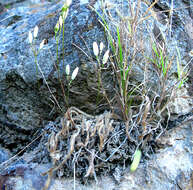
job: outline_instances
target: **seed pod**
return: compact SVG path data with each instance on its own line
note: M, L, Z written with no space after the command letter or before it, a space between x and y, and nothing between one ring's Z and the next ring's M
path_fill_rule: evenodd
M54 28L55 35L56 35L59 29L59 23L58 21Z
M130 167L130 171L133 172L137 169L138 166L141 159L141 152L138 148L138 150L135 151L137 152L135 152L133 161Z

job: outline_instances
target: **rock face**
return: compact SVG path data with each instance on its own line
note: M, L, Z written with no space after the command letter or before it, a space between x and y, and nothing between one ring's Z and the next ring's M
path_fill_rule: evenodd
M97 185L94 181L89 185L84 185L80 184L78 179L75 179L75 186L77 190L91 190L95 189L104 190L114 190L112 189L123 190L133 189L140 190L161 190L166 189L170 190L175 189L192 190L193 186L193 156L191 147L193 146L192 141L193 136L192 131L192 125L190 121L190 124L180 125L180 127L174 128L167 132L160 140L160 147L162 147L159 152L155 154L147 161L147 160L140 164L138 169L134 173L130 173L126 166L124 174L123 172L117 184L115 180L107 176L99 176ZM32 164L26 165L18 164L10 173L4 184L6 188L12 188L15 190L32 190L30 189L38 190L43 187L46 179L40 175L41 173L47 170L50 166L46 165L40 165ZM73 179L53 179L50 189L55 190L64 189L62 190L73 189L74 187L74 183ZM0 175L0 182L4 177Z
M53 121L64 112L67 107L67 103L62 90L61 83L66 93L67 91L67 83L65 73L65 67L68 63L71 67L71 72L76 66L80 67L78 75L70 89L68 104L73 105L87 112L93 113L103 111L105 106L97 110L97 90L98 86L96 70L96 63L92 51L92 44L94 41L101 42L105 42L104 30L97 20L98 18L97 14L90 9L89 4L99 9L100 1L94 1L74 0L70 8L68 16L65 22L64 39L64 61L63 59L62 36L60 38L58 57L59 62L57 62L57 49L56 41L54 35L54 28L60 14L60 10L63 5L63 1L58 1L54 3L50 3L46 2L35 5L37 6L18 7L8 10L4 10L5 1L0 1L0 143L4 147L11 150L12 153L16 153L30 142L35 132L45 126L46 121ZM187 144L191 143L190 139L191 128L176 130L172 131L175 137L166 137L175 141L149 161L144 162L135 174L124 175L124 178L120 186L115 185L110 179L106 179L112 184L107 187L102 182L98 187L94 185L89 189L125 189L132 188L133 183L133 189L166 189L179 188L188 190L192 188L191 185L192 152L186 149ZM192 0L180 0L174 3L174 11L171 18L165 10L171 9L171 4L167 0L158 2L155 7L157 14L158 20L151 18L152 25L151 26L152 32L155 25L164 34L166 30L166 23L172 20L172 33L168 34L170 37L167 41L167 45L171 55L176 55L176 45L178 46L181 53L183 67L187 64L192 65L193 63L189 53L193 48L192 22L193 18L192 13ZM40 175L40 169L36 171L36 167L23 164L19 166L19 173L15 176L20 176L16 184L15 190L19 189L24 183L22 176L29 182L29 187L22 189L32 189L33 184L38 182L30 181L33 177L44 181L45 179L36 177ZM45 77L37 69L33 52L28 41L28 32L33 30L36 25L39 27L39 33L34 44L37 49L42 40L47 39L44 47L37 56L37 60ZM191 102L185 99L181 105L179 97L173 109L173 114L184 114L191 111ZM113 78L109 72L103 73L104 85L110 95L114 89ZM72 185L68 181L64 184L60 181L54 180L53 189L65 188L66 183ZM59 109L47 87L44 80L45 78L53 94L56 98L62 110ZM136 68L134 75L134 79L141 82L141 76L140 69ZM0 161L4 162L8 157L4 152L0 150ZM144 25L141 32L144 40L147 32ZM149 51L148 43L145 39L144 46ZM57 63L59 68L60 80L58 80L58 71L56 68ZM191 75L189 84L193 89L192 77ZM34 174L28 172L34 169ZM176 74L176 66L173 74ZM143 6L147 9L147 4ZM89 57L85 56L84 51ZM0 178L0 187L2 187ZM5 181L4 177L1 181Z
M9 159L10 156L8 151L4 149L0 148L0 164L4 162Z
M66 77L65 79L64 67L67 63L71 65L71 70L77 66L81 67L77 80L73 84L70 90L69 100L68 104L76 106L85 111L90 112L96 111L96 104L97 88L97 77L95 74L95 64L92 60L92 45L93 41L101 42L105 42L103 29L97 21L97 16L89 7L89 4L99 8L99 2L96 2L74 1L71 7L66 21L64 35L64 62L62 52L62 35L60 39L58 56L61 79L58 81L56 66L57 61L56 50L56 42L54 36L54 27L58 19L63 2L59 1L58 3L48 4L50 3L38 4L36 8L24 7L19 7L5 12L0 15L1 24L0 29L0 36L1 40L0 45L0 109L0 119L1 123L10 123L29 130L40 127L43 121L52 120L61 113L48 90L41 73L37 70L33 53L28 42L28 32L33 30L36 25L39 27L39 33L34 45L38 48L41 41L46 38L47 43L37 57L38 62L54 96L55 96L64 112L66 105L65 100L61 86L61 82L67 92ZM171 54L175 53L176 44L180 46L181 56L184 60L188 61L188 54L192 47L192 37L189 29L190 9L184 9L180 12L174 12L172 40L170 47ZM104 77L104 84L110 95L113 89L112 78L108 73ZM141 81L142 72L138 71L135 76ZM157 6L157 10L166 8L160 2ZM90 58L86 57L82 51L76 47L79 47L89 55L91 54ZM164 25L160 24L160 29L164 30ZM144 30L143 36L146 35ZM185 27L186 31L182 31Z
M30 129L40 127L42 120L50 120L58 112L53 103L52 97L46 87L41 74L37 72L33 54L28 41L28 32L38 25L39 29L38 37L35 43L38 47L41 41L45 38L48 42L38 57L38 61L44 75L49 84L51 89L63 109L65 109L65 100L61 89L61 85L57 77L58 73L55 68L56 62L56 43L54 37L54 27L58 19L59 12L63 4L61 0L58 4L42 4L35 8L25 7L21 7L10 10L0 15L1 23L1 34L0 51L1 55L0 60L0 107L1 113L0 119L1 123L5 122L14 124L21 128ZM92 110L96 107L91 105L95 102L96 92L91 89L97 85L96 80L93 78L91 70L88 72L89 67L92 68L92 64L87 67L87 61L84 54L72 45L72 42L84 50L86 49L83 38L90 48L93 41L99 39L103 41L104 37L103 32L97 24L96 17L86 4L83 5L78 2L74 2L70 9L69 15L66 21L64 37L65 50L64 65L70 64L72 69L83 64L85 69L78 75L80 76L73 88L74 93L71 95L70 102L72 99L74 104L81 108L87 108ZM62 57L62 44L60 40L59 49L59 57L61 72L61 76L64 72ZM63 75L61 79L63 85L67 84ZM54 108L54 114L51 113L52 108ZM87 85L89 81L90 86Z

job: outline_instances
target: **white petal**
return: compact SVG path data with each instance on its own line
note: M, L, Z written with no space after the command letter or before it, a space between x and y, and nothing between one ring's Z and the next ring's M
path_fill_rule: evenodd
M72 1L73 0L66 0L66 5L69 6L71 5Z
M100 44L100 51L101 53L104 47L104 45L102 41Z
M63 20L65 20L68 14L69 10L68 8L67 10L62 13Z
M69 75L70 73L70 68L69 64L67 65L66 66L66 75Z
M95 56L98 56L99 52L98 46L96 42L93 42L93 51Z
M103 64L106 64L108 60L109 56L109 50L107 50L104 55L103 58Z
M41 41L43 42L40 43L40 50L43 48L45 39Z
M78 73L79 68L77 67L76 67L72 74L71 79L72 80L74 80L76 77Z
M61 28L63 24L63 19L61 15L59 18L59 23Z
M29 36L28 34L29 39L29 43L32 44L33 38L31 31L29 31Z
M34 31L34 38L36 38L38 33L38 26L35 26Z

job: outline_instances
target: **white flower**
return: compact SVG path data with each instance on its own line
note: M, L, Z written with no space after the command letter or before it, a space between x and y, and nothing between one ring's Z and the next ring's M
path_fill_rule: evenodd
M93 51L95 56L97 57L99 53L99 51L98 46L96 42L93 42Z
M69 75L70 73L70 68L69 64L67 65L66 66L66 75Z
M106 64L108 60L109 56L109 50L107 50L104 55L103 58L103 64Z
M72 0L66 0L66 4L69 8L70 4L71 6Z
M63 24L63 19L61 15L59 18L59 24L61 28Z
M102 41L100 44L100 53L103 51L104 45Z
M76 77L78 73L79 68L77 67L76 67L72 74L71 79L72 80L74 80Z
M29 36L28 34L29 39L29 43L32 44L33 38L31 31L29 31Z
M69 10L67 9L66 11L62 12L63 21L64 20L65 20L68 14Z
M34 38L36 38L38 33L38 26L35 26L34 31Z
M41 41L43 42L40 43L40 48L39 49L41 50L43 48L45 39Z

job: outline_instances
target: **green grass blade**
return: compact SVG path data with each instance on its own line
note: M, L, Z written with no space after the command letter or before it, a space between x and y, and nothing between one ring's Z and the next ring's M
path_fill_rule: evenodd
M130 35L132 32L131 25L129 19L128 21L128 28Z
M121 40L120 36L119 27L117 27L117 36L118 40L119 54L120 64L121 68L123 68L123 64L122 66L123 62L123 58L122 47Z
M155 44L152 45L152 50L153 48L155 55L156 53L157 58L159 58L159 54L158 54Z
M180 52L178 47L176 45L177 55L178 53L177 62L177 68L178 78L180 81L181 74L180 65L181 57Z
M102 16L101 15L96 9L95 11L99 17L101 19L104 26L105 32L107 32L108 35L107 36L109 39L110 45L114 55L116 51L116 50L113 44L113 39L110 33L109 27L104 17Z

